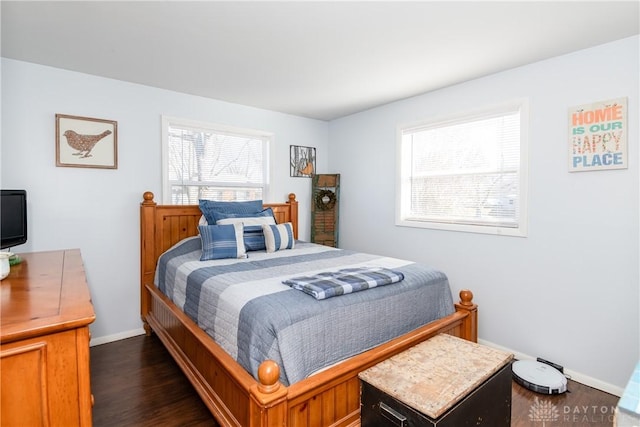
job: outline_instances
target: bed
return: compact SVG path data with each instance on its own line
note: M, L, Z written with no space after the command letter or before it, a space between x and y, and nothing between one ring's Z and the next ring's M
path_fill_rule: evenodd
M452 313L412 330L363 352L358 353L317 372L317 366L309 366L315 372L309 376L307 372L283 375L283 358L276 356L260 362L260 356L250 357L254 367L244 366L233 357L223 343L219 345L197 324L198 319L182 310L157 286L156 270L159 258L169 249L183 244L198 233L198 224L202 215L198 206L157 205L151 192L145 192L140 208L141 220L141 314L145 330L149 334L153 332L157 335L193 385L220 425L257 427L262 426L346 426L359 424L360 394L357 373L438 333L448 333L473 341L477 341L477 307L472 301L472 292L460 291L460 299ZM287 202L264 205L272 209L278 224L291 223L296 239L298 226L298 203L291 193ZM362 294L387 291L381 288L357 294ZM290 290L290 295L301 294L299 290ZM306 249L305 243L299 243L299 248ZM255 255L252 261L261 258Z

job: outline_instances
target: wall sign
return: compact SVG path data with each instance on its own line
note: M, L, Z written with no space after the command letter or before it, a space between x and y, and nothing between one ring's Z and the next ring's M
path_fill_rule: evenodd
M573 107L569 109L569 172L627 168L627 97Z

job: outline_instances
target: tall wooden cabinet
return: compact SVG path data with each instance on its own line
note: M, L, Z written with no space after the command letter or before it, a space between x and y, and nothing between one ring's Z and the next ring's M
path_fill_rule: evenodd
M1 386L0 391L1 411L0 421L2 426L92 426L92 398L90 386L89 351L89 324L96 320L86 280L80 250L65 250L22 254L22 263L11 267L10 275L1 281L2 305L0 331L0 368Z

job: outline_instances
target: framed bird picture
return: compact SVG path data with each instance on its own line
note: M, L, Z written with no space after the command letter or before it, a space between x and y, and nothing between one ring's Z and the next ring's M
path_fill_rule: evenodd
M56 166L63 167L79 167L113 169L117 169L117 122L111 120L56 114Z

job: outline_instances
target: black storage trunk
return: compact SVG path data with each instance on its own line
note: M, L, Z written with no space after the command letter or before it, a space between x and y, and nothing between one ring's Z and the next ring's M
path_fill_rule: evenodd
M508 363L436 419L432 418L413 409L392 396L388 395L361 379L361 427L382 427L387 426L408 427L427 426L450 427L476 426L497 427L509 427L511 420L511 392L512 383L511 364Z

